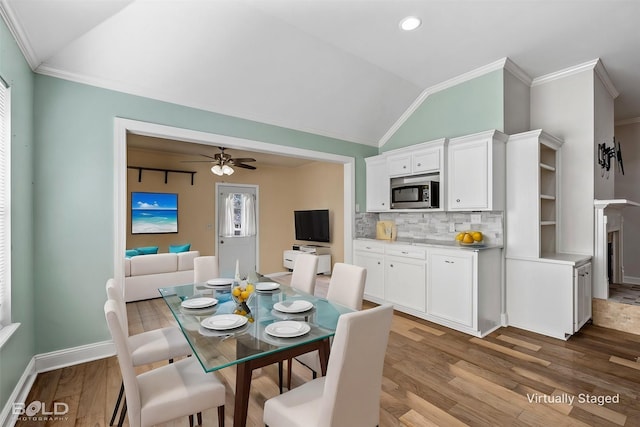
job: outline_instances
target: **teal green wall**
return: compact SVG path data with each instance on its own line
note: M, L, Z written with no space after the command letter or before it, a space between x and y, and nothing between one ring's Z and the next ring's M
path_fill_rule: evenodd
M35 75L35 133L36 143L35 166L35 270L37 322L36 335L36 354L97 342L108 338L102 307L105 299L104 283L113 273L114 232L113 181L113 134L114 116L213 133L355 157L357 161L356 170L357 202L364 204L364 157L377 154L377 148L295 131L93 87L46 76Z
M504 70L497 70L487 74L435 93L428 96L423 102L392 136L380 150L382 152L415 144L445 137L450 138L493 129L504 131Z
M33 128L33 94L34 86L33 75L4 22L0 18L0 76L11 86L12 107L11 111L12 123L11 169L12 235L12 321L22 323L18 329L0 350L0 410L4 407L25 369L35 352L35 319L33 271L35 267L33 259L34 238L33 229L33 155L34 151Z

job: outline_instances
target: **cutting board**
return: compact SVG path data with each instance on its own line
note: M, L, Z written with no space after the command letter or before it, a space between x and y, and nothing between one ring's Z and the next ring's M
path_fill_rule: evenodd
M383 240L395 240L397 236L397 231L396 226L394 221L378 221L376 227L376 239Z

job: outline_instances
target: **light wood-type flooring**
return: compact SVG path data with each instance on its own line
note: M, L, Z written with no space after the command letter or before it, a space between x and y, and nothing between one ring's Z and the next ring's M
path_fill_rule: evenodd
M640 336L588 325L566 342L509 327L500 329L482 340L432 323L396 313L389 339L381 396L380 426L391 426L640 426ZM71 409L67 419L45 424L60 426L103 426L108 424L120 382L117 360L113 357L39 374L27 401L67 402ZM130 333L136 333L174 323L173 319L162 299L128 303ZM254 373L248 419L248 426L262 426L263 401L278 394L276 366L271 366ZM232 425L235 368L226 368L218 372L227 386L226 425ZM296 363L293 380L294 386L310 379L309 372ZM217 426L216 409L204 412L204 425ZM170 426L188 426L187 417L166 424ZM46 425L41 422L17 422L17 426Z

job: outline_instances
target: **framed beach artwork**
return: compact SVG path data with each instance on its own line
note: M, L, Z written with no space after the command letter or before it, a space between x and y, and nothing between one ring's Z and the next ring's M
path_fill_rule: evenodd
M178 194L170 193L131 192L131 233L133 234L178 233Z

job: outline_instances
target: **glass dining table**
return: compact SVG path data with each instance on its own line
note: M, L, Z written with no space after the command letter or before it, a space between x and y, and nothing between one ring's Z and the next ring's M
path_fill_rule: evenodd
M261 278L243 306L239 306L237 301L232 296L231 285L200 283L160 288L159 292L168 306L204 370L210 372L236 365L236 383L234 413L234 426L238 427L246 424L252 374L253 370L289 359L314 350L318 350L323 376L326 372L331 338L334 334L339 316L353 310L319 297L302 292L289 286L276 283L267 278Z

